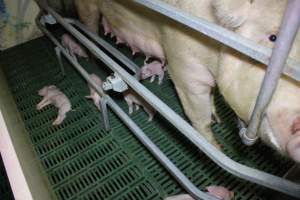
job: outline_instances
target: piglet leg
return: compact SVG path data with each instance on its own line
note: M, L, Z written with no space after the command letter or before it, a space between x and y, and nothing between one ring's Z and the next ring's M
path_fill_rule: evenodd
M94 103L98 110L101 111L100 104L100 100L97 100L93 99L94 101Z
M151 84L155 79L155 75L153 75L150 80Z
M56 120L51 124L55 126L56 125L60 125L65 118L66 116L66 114L61 115L63 114L59 114L56 119Z
M40 110L44 107L50 104L51 104L51 100L50 102L47 98L46 98L42 99L42 100L39 104L38 102L37 109L38 110Z
M154 110L149 106L151 105L147 105L143 106L143 107L145 111L148 115L149 116L148 121L148 122L152 121L155 114L155 110Z
M159 74L158 77L158 84L161 85L164 77L164 72L163 74Z
M128 106L128 110L129 114L132 114L133 112L133 104L132 100L131 100L127 98L125 98L125 100Z

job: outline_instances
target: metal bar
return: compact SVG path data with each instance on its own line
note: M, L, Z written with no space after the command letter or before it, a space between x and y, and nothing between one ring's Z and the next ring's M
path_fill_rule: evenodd
M215 200L219 200L219 199L211 195L200 190L196 187L193 184L165 155L160 150L148 137L135 123L108 95L102 96L103 94L102 89L93 86L94 88L102 98L105 101L100 101L105 104L109 105L112 109L123 121L134 134L160 162L182 186L182 187L186 189L192 197L196 199ZM94 81L86 74L88 74L80 64L71 56L70 56L62 46L59 46L63 55L68 59L71 64L75 67L88 83L92 84ZM38 27L55 43L60 43L51 34L51 33L46 30L46 28L41 25L37 20ZM104 108L101 106L102 110Z
M61 71L63 76L65 76L65 71L62 61L61 52L60 48L56 46L55 48L55 52L58 60Z
M223 153L218 150L212 145L206 141L204 137L200 134L188 123L184 120L175 112L140 83L120 66L77 30L73 26L68 23L58 14L51 8L45 4L42 4L41 7L49 13L68 31L75 37L98 58L112 70L117 73L124 81L142 97L163 116L172 124L186 137L209 157L218 165L228 172L238 177L281 192L292 196L299 197L300 195L300 185L284 179L240 164L232 160Z
M300 0L289 0L284 16L278 36L278 39L275 44L274 50L273 50L269 65L265 74L256 102L254 109L252 113L249 125L246 134L242 135L242 141L247 145L253 145L258 138L257 133L259 127L261 122L262 116L264 112L272 98L273 94L277 88L278 82L281 76L287 58L291 49L297 33L300 23Z
M108 116L107 105L107 101L108 101L107 97L102 97L100 101L100 105L102 117L102 121L104 125L105 130L108 131L110 130L110 125Z
M73 24L81 30L92 39L100 45L111 54L124 64L127 63L131 64L125 66L129 68L129 69L137 75L140 68L132 61L118 50L111 45L103 39L101 38L97 35L96 34L89 31L88 30L85 26L78 21L73 19L65 18L64 18L67 22Z
M171 6L159 0L133 0L133 1L168 17L189 27L200 32L205 35L218 41L258 61L266 65L268 65L272 50L269 48L258 44L235 33L213 23L206 20L189 14L173 6ZM292 59L288 59L283 73L288 76L300 82L300 63Z

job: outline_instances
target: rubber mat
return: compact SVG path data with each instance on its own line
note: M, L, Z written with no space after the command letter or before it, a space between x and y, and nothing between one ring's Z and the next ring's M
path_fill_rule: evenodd
M0 157L0 199L3 200L14 200L14 199L10 186L7 175L5 169L2 159L1 155Z
M33 144L58 200L79 199L110 199L139 200L162 199L167 196L178 194L185 192L133 135L123 123L110 111L109 118L112 129L109 133L104 131L99 113L91 101L84 98L89 92L87 85L83 78L65 61L67 76L63 77L54 53L53 46L47 38L40 38L3 52L0 57L0 65L4 66L4 71L8 83ZM147 122L147 114L141 109L132 114L132 118L170 159L174 162L195 185L202 189L211 184L224 186L235 192L235 199L242 200L258 199L263 200L268 199L268 190L256 185L237 178L224 171L210 160L187 140L170 124L157 113L153 122ZM233 159L249 166L280 176L290 167L291 163L279 156L272 150L260 143L252 147L245 147L241 143L235 121L235 115L224 102L221 96L216 92L217 110L221 118L221 123L212 125L213 130L225 153ZM36 111L36 105L41 99L37 94L38 89L50 84L54 84L62 90L70 99L74 111L68 113L66 120L60 126L54 127L50 125L56 116L57 111L54 107L48 106L41 111ZM185 117L171 80L167 77L161 86L147 80L142 83L183 117ZM89 73L95 73L103 78L111 73L103 64L92 60L79 60ZM110 93L116 101L127 113L128 108L120 94ZM119 47L125 54L130 55L128 49L124 46ZM137 57L132 59L141 65L143 58Z

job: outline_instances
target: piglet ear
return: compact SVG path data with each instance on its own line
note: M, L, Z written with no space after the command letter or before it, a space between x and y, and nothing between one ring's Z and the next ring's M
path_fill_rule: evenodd
M212 6L214 14L216 17L220 25L230 29L235 29L241 26L247 19L247 15L253 2L253 0L213 0L212 2Z

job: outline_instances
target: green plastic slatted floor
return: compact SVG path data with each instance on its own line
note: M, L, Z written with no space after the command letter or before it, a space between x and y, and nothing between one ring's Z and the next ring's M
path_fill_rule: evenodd
M4 165L2 159L0 155L0 199L3 200L12 200L14 199L13 196L9 183L7 175L5 171Z
M75 199L109 199L140 200L161 199L167 196L183 193L183 190L167 172L136 139L125 126L114 114L110 113L109 117L112 128L111 132L105 132L100 120L100 116L92 102L83 97L89 93L86 83L76 71L70 65L65 62L67 77L62 77L52 46L49 40L43 37L5 51L0 57L0 65L5 66L4 70L9 85L37 153L55 193L58 199L62 200ZM132 118L175 164L200 188L213 184L226 186L237 194L235 199L243 200L254 199L268 199L266 195L266 189L234 177L222 170L188 142L176 129L157 114L153 122L147 122L147 116L141 109L133 114ZM261 144L258 144L251 148L243 146L240 141L235 123L235 116L232 112L224 103L223 99L218 94L216 100L218 111L223 123L213 125L213 129L217 138L224 148L224 152L233 159L248 165L280 176L290 167L290 163L275 155L273 151ZM56 128L51 125L56 116L56 109L50 105L40 112L36 110L36 105L41 99L37 94L38 89L51 84L55 84L70 98L74 111L70 112L64 122ZM165 79L163 85L159 86L155 83L143 82L148 88L182 116L183 112L170 79ZM110 74L103 64L81 60L81 62L88 72L92 72L104 77ZM127 107L121 96L114 93L113 97L122 108L127 111ZM128 54L128 49L122 46L121 50Z

